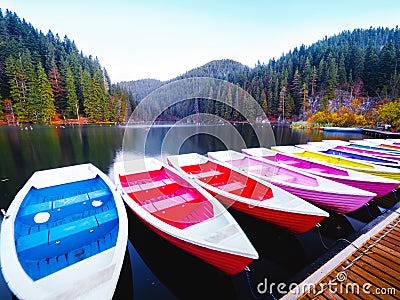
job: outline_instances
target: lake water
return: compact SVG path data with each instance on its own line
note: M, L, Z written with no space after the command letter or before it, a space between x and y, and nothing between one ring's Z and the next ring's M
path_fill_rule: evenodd
M226 276L203 262L170 244L152 232L128 211L130 221L128 250L114 299L271 299L271 295L259 293L256 288L262 282L287 284L301 280L307 272L320 265L325 257L339 246L337 242L339 238L349 239L368 223L396 203L394 195L389 196L346 216L340 215L330 212L331 216L323 221L319 230L315 229L300 235L290 235L262 221L254 219L236 211L230 210L257 250L261 258L251 264L249 273L243 272L234 276ZM89 162L93 163L112 178L112 168L113 162L120 159L125 149L124 139L125 127L113 126L84 125L86 126L65 127L37 126L30 128L0 127L0 208L7 209L15 195L35 171ZM229 148L251 147L259 146L253 130L247 125L239 124L232 127L238 132L225 131L225 126L181 126L163 143L164 137L169 135L170 126L159 126L147 131L145 150L146 155L158 157L175 151L179 147L179 153L196 152L204 154L208 151L222 150ZM360 134L326 133L316 130L292 129L287 126L271 126L275 145L298 144L325 139L361 139L367 137ZM129 140L139 151L143 146L143 127L130 128ZM0 299L12 299L12 295L0 274ZM257 132L271 136L271 131L267 127ZM234 137L239 132L240 138Z

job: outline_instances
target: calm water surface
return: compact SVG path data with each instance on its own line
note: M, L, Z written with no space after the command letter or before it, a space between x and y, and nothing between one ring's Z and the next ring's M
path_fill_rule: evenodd
M272 299L271 295L258 293L256 287L261 282L289 283L301 280L304 272L320 263L320 258L337 245L336 241L340 238L349 238L386 209L395 204L394 196L390 195L384 199L347 216L338 215L332 212L330 217L324 220L319 231L315 229L301 235L290 235L264 222L235 211L229 210L246 233L260 255L259 259L251 264L249 273L243 272L234 276L227 276L180 249L170 244L152 232L129 212L129 240L123 269L114 299L126 299L125 294L131 295L127 299L252 299ZM28 130L12 127L0 127L0 208L7 209L15 195L35 171L89 162L93 163L112 178L112 162L121 159L125 127L88 125L86 126L64 127L36 126ZM230 140L228 147L242 147L241 141L237 141L224 132L223 127L213 126L183 126L173 134L184 141L179 145L180 153L195 152L204 154L208 151L225 150L226 141ZM298 144L325 139L361 139L367 137L360 134L325 133L317 130L293 130L286 126L272 126L276 145ZM163 139L170 129L167 125L150 129L145 149L148 155L160 157ZM247 147L259 147L258 143L251 128L245 125L234 126L242 137ZM138 146L143 146L143 128L130 128L131 136ZM12 295L0 274L0 299L12 299ZM215 132L218 138L212 137ZM275 296L280 297L276 291Z

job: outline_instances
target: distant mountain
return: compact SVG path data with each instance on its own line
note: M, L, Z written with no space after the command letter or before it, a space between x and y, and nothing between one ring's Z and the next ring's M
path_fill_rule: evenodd
M164 84L165 83L161 81L156 79L140 79L142 80L130 81L123 81L117 84L122 88L127 91L134 97L137 102L139 102L145 97L153 91L155 90Z
M221 60L215 60L208 63L202 66L192 69L181 75L171 80L175 80L194 77L210 77L218 79L226 80L232 82L238 82L243 73L245 73L251 69L239 62L229 59L223 59Z
M272 59L266 64L257 63L254 67L250 68L238 62L227 59L211 61L203 66L190 70L183 74L168 81L192 77L204 76L223 79L238 85L252 95L264 110L270 119L278 118L305 119L319 111L338 111L343 107L359 115L364 115L372 120L379 104L399 99L400 95L400 75L399 71L400 59L400 28L372 28L366 29L358 29L344 31L336 35L324 38L309 46L302 45L293 49L276 60ZM141 91L141 96L146 95L145 91ZM180 112L178 108L174 111Z
M229 59L223 59L221 60L214 60L204 65L185 72L185 73L167 81L162 81L154 79L144 79L133 81L125 81L117 83L119 86L133 95L138 103L139 102L150 93L163 85L176 80L195 77L210 77L225 80L232 82L238 82L244 73L248 72L250 68L236 61Z

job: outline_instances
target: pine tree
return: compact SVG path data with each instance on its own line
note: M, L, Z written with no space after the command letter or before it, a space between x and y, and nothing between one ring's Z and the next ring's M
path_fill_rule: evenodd
M70 117L75 117L79 119L79 105L75 87L74 78L72 72L70 68L68 68L66 72L66 89L65 87L66 95L66 109Z
M84 111L87 117L89 117L90 122L93 122L98 121L99 115L99 109L98 107L99 99L94 99L94 92L93 81L88 70L84 70L82 74L81 82L82 88L82 92L84 108ZM95 104L96 100L98 102L96 106Z
M287 92L286 86L284 86L281 88L280 95L280 101L279 110L281 113L283 122L285 119L285 112L286 102L285 104L286 96L286 90Z
M54 102L54 97L51 86L44 69L40 62L37 67L37 93L40 100L40 105L38 109L40 113L44 123L51 123L56 113Z
M55 106L58 113L65 114L66 107L65 94L65 90L62 83L61 76L55 65L53 65L49 73L49 79L54 97L55 102Z
M93 77L93 89L94 105L99 108L96 109L97 120L108 121L115 118L115 107L112 107L111 103L110 103L108 94L105 87L103 75L102 71L99 68L95 73Z

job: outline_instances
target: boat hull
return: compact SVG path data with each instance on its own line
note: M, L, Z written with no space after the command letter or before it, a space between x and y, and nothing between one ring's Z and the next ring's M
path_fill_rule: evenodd
M151 224L131 210L132 213L134 214L155 233L177 247L185 251L207 263L218 269L228 275L235 275L242 272L254 259L252 258L215 250L191 243L175 237L157 228Z
M323 208L331 210L341 214L346 214L354 211L365 205L367 203L375 197L373 196L368 196L356 195L337 193L327 192L319 190L316 191L307 189L302 189L297 187L293 187L286 185L282 185L276 182L274 182L275 185L314 204Z
M340 183L347 184L347 185L362 189L376 194L377 196L374 198L379 198L384 196L388 194L394 190L398 187L398 184L396 183L375 182L361 181L348 179L336 178L326 177L326 178L334 180ZM322 173L321 176L323 176Z
M335 132L347 132L360 133L362 132L362 128L346 127L320 127L324 130L322 131Z
M230 206L234 209L241 212L245 213L263 220L278 227L280 227L286 231L292 234L301 234L306 232L314 228L318 224L325 218L324 216L312 215L296 213L291 212L272 209L256 205L254 206L241 202L233 200L232 199L216 193L210 191L211 195L212 194L226 206Z
M258 258L258 254L240 227L224 206L198 185L184 177L171 167L167 166L156 160L149 158L142 161L134 161L129 163L137 166L146 165L146 169L137 169L133 172L124 173L121 163L115 163L114 168L114 178L121 191L123 199L128 210L155 233L177 247L229 275L237 274L243 271L253 260ZM147 208L150 202L156 210ZM184 198L187 202L182 202Z

